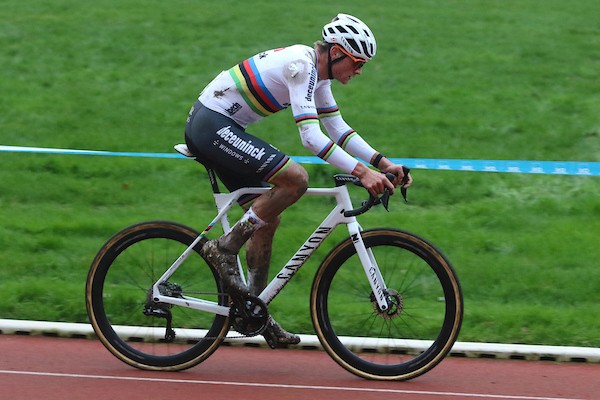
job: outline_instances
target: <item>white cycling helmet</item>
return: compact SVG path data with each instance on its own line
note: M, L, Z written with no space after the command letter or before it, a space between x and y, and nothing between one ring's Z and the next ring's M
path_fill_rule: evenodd
M371 60L375 56L377 47L375 39L369 27L359 19L350 15L340 13L329 23L324 26L323 31L323 40L328 43L340 45L346 52L357 58L367 61Z

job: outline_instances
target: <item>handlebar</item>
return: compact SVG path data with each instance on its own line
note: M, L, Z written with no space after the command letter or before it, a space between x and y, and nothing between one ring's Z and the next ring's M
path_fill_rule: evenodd
M381 203L387 211L388 207L390 192L388 188L386 188L380 197L374 197L370 195L369 200L363 201L362 206L352 210L344 211L344 216L348 217L352 217L360 215L368 211L372 207ZM345 184L350 183L360 187L364 187L357 176L347 174L338 174L333 176L336 186L340 186ZM406 203L407 201L407 190L404 186L408 181L408 175L410 171L410 168L403 166L404 177L400 183L400 191ZM390 173L386 173L386 176L391 182L397 177Z

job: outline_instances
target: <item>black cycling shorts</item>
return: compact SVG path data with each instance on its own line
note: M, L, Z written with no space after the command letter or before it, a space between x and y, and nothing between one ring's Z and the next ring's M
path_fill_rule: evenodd
M286 168L292 162L287 155L268 143L248 133L238 124L228 117L207 108L198 101L194 105L190 111L185 129L185 138L188 148L196 157L199 162L214 170L225 186L231 191L244 187L266 187L271 179ZM247 203L258 196L253 195L240 199L239 204Z

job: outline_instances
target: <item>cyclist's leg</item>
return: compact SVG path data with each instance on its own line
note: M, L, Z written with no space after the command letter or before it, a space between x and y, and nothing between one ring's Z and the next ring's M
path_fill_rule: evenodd
M253 234L246 244L246 260L248 271L248 285L252 295L257 296L264 290L268 282L268 275L271 259L273 238L279 223L279 217L275 222L271 222L267 224Z
M232 190L249 186L265 186L267 182L274 186L271 190L257 198L247 213L230 231L215 242L209 241L205 246L208 260L222 275L222 279L241 292L248 288L243 287L235 259L240 249L256 231L263 226L276 223L281 212L300 198L308 186L308 176L305 170L283 153L264 141L245 132L243 128L227 117L203 107L198 101L191 110L185 132L187 145L200 162L211 166L228 189ZM259 242L269 243L269 248L276 226L264 230L259 236ZM249 199L240 199L241 203Z
M288 165L286 169L267 181L274 186L271 190L257 198L252 207L255 213L262 219L267 222L275 222L276 218L287 208L299 200L306 191L308 187L308 175L305 169L294 161L288 159Z
M279 223L279 215L290 205L296 202L307 189L307 175L305 169L292 161L289 167L270 182L274 185L272 189L257 198L252 206L246 213L245 217L250 213L262 220L264 224L249 224L250 219L242 220L235 224L230 232L215 241L209 241L204 247L208 250L207 245L216 259L226 260L222 257L231 257L231 254L237 254L242 245L246 243L246 253L249 276L249 290L252 295L259 295L266 286L272 248L273 237ZM283 329L273 318L270 317L263 335L270 347L274 348L279 344L296 344L300 342L300 337ZM227 272L229 276L228 285L235 285L234 281L239 281L238 287L242 286L237 267L231 259Z
M229 233L215 241L209 241L205 246L205 253L222 276L223 280L231 287L238 287L240 293L245 293L247 289L243 285L237 266L236 256L244 242L248 242L247 249L250 289L253 294L260 294L266 285L271 254L273 237L278 225L280 213L300 198L308 188L308 175L302 167L274 147L247 133L233 121L196 103L192 109L186 128L186 142L200 162L210 165L228 189L233 190L243 187L273 185L272 190L257 198L252 195L241 198L238 202L249 212L253 212L258 219L266 223L253 227L236 224ZM272 348L278 343L298 343L300 338L283 330L271 317L264 335ZM235 141L229 140L235 135L241 142L252 143L254 155L262 155L256 163L257 157L246 157L248 146L235 147ZM252 210L247 204L253 201ZM215 263L225 267L220 268Z
M268 275L271 258L273 238L276 230L279 224L279 217L276 222L267 224L256 231L246 243L246 257L248 272L248 285L251 294L258 297L267 285L268 281ZM279 344L296 344L300 342L300 337L285 330L270 316L267 326L263 334L269 345L274 348Z
M251 207L257 214L269 222L255 232L247 244L247 259L250 289L253 294L259 295L266 286L268 279L268 273L272 248L273 237L280 221L279 215L288 207L296 202L305 192L308 186L308 176L305 170L299 164L293 163L288 168L269 182L274 185L270 191L260 196ZM263 335L270 347L274 348L279 344L296 344L300 342L300 337L283 329L271 316Z
M241 126L229 118L206 108L200 102L196 102L190 111L185 130L185 138L187 146L199 162L213 169L228 189L233 190L245 186L254 186L252 181L256 179L246 172L246 168L253 160L252 167L256 164L256 157L262 158L266 155L265 148L260 141L255 140L254 144L259 145L251 147L252 137L246 134ZM228 288L228 293L236 302L242 298L249 295L249 290L243 282L237 264L237 253L240 249L224 249L221 239L208 241L204 246L202 253L205 258L218 272L221 278ZM247 228L247 224L236 224L234 237L239 236L240 227ZM244 198L239 200L241 205L252 198ZM252 233L246 228L246 234ZM259 179L258 186L262 186Z

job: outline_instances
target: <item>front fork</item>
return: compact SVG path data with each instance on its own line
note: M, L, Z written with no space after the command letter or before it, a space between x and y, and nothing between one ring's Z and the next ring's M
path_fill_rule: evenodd
M388 294L388 290L372 250L366 247L362 238L361 232L362 230L358 222L353 222L347 225L353 242L353 243L371 287L373 295L380 310L385 311L389 309L393 303Z

